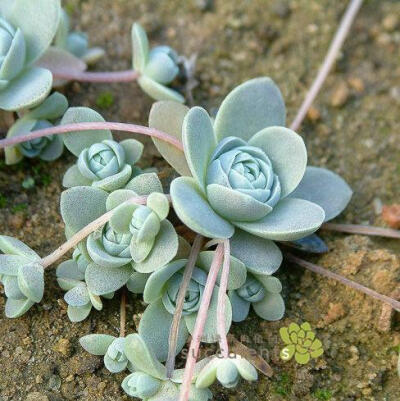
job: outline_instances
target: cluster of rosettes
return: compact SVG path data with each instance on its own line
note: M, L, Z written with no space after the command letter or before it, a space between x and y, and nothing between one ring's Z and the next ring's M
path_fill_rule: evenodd
M131 373L122 381L122 388L130 396L139 398L144 401L161 401L178 399L183 378L183 369L174 370L172 374L168 376L166 367L160 363L150 346L144 341L143 337L137 334L132 334L124 338L116 338L110 335L98 334L86 335L80 339L81 346L88 352L94 355L104 356L104 362L107 369L114 374L128 369ZM227 388L235 387L239 381L240 377L248 381L257 380L257 371L246 359L238 355L230 355L229 358L212 357L204 359L196 364L188 401L207 401L212 399L212 392L208 389L216 379Z
M167 219L170 210L168 197L163 194L163 189L157 174L141 170L136 164L142 154L143 146L140 142L132 139L116 142L108 129L89 133L81 132L65 135L64 140L65 146L79 159L65 174L63 184L70 189L63 192L61 200L61 213L65 223L67 238L108 211L114 210L110 221L79 244L79 258L84 261L84 269L80 269L76 259L62 263L57 271L60 284L66 290L65 299L68 304L69 317L74 321L80 321L87 317L92 307L102 309L101 297L110 298L117 290L126 285L131 292L142 293L149 274L167 264L178 254L179 239L172 224ZM64 116L61 123L78 122L94 122L103 121L102 117L91 109L83 108L70 108ZM145 197L146 201L137 203L133 200ZM78 203L84 207L75 208Z

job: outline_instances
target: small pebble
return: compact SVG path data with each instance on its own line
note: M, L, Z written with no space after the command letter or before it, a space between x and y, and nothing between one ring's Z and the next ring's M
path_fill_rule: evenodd
M392 205L384 205L382 209L382 217L385 222L392 228L396 229L400 229L400 204L394 204Z
M319 120L321 117L321 115L318 109L312 106L311 106L307 113L307 117L311 122L315 122Z
M363 80L357 77L352 77L348 79L348 82L352 89L353 88L356 92L360 93L363 92L365 88Z
M45 395L38 392L32 392L27 395L26 401L49 401L48 397Z
M348 99L350 94L349 88L345 82L341 82L336 88L332 94L331 99L331 105L334 107L339 107L337 108L344 106Z
M68 339L61 338L53 348L55 351L60 353L65 356L67 356L70 352L70 343Z

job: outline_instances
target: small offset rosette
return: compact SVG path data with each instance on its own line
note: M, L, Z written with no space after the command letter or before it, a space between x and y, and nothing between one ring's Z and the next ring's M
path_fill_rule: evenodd
M119 373L127 369L134 371L125 354L125 344L126 338L122 337L116 337L104 334L91 334L80 338L79 342L86 351L94 355L104 356L104 366L112 373Z
M177 53L171 48L167 46L157 46L150 50L147 36L145 31L138 23L134 23L132 27L133 57L133 67L140 75L138 79L138 83L144 92L154 99L159 100L171 100L182 103L184 102L184 97L179 93L167 86L178 76L179 70Z
M5 309L6 316L10 318L16 318L21 316L31 308L35 303L39 303L42 300L44 291L44 269L42 265L40 256L25 244L14 237L0 236L0 251L3 252L0 256L0 277L7 299Z
M207 388L213 384L217 379L224 388L232 388L237 386L241 378L248 381L256 381L258 377L257 371L253 365L240 355L234 354L226 358L215 357L200 371L195 384L197 388Z
M68 102L65 96L57 92L51 95L39 106L27 112L12 125L7 134L7 139L21 135L25 135L33 131L52 127L58 124L68 107ZM62 137L59 135L50 135L38 138L5 148L5 154L6 164L16 164L25 157L30 158L38 158L44 161L54 161L62 155L64 148Z

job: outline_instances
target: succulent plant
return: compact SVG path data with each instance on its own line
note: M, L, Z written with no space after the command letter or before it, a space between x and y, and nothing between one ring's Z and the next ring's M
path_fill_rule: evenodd
M280 330L280 335L286 346L281 352L282 359L289 360L294 356L296 361L300 364L307 364L311 358L317 358L323 354L323 350L321 340L317 339L315 333L312 331L309 323L305 322L300 327L297 323L292 323L287 327L282 327ZM284 353L285 349L287 353Z
M105 52L102 48L98 47L89 48L89 42L87 34L80 32L71 32L70 27L70 18L63 8L61 12L59 25L53 43L54 46L60 48L69 52L80 59L88 65L93 65L104 56Z
M52 75L50 71L35 66L35 62L44 54L50 45L56 33L59 21L61 8L59 0L2 0L0 8L0 109L14 111L34 107L43 101L50 92L52 85Z
M253 365L244 358L239 355L231 355L226 358L215 357L205 365L199 374L196 380L196 388L207 388L213 384L216 379L226 388L231 388L236 387L241 377L248 381L256 381L258 377L257 372Z
M156 100L171 100L182 103L185 101L184 97L176 91L167 87L177 76L179 72L178 61L178 55L174 50L167 46L157 46L150 50L147 36L145 31L138 23L134 23L132 27L133 55L133 67L140 75L138 79L138 83L144 92Z
M177 254L179 242L178 237L172 224L165 219L167 211L162 193L163 189L160 181L155 173L143 173L133 178L124 189L117 190L110 193L93 186L79 186L73 187L63 192L61 198L61 214L66 225L66 233L69 237L106 212L115 209L115 215L107 225L100 230L90 235L86 241L82 241L78 246L80 250L90 263L85 271L85 280L89 290L94 294L100 296L116 291L128 283L128 287L135 292L141 292L148 273L160 268L170 262ZM125 221L119 219L118 214L122 208L117 209L125 200L150 194L148 206L160 213L163 211L162 220L158 214L160 228L153 239L150 251L142 261L135 262L130 251L132 247L136 253L137 239L129 230L132 217L132 212L137 206L122 210L123 214L130 211L130 217ZM81 208L76 208L77 204L81 205ZM159 193L156 195L150 195L155 192ZM161 203L156 201L162 199Z
M171 195L174 208L181 220L194 231L211 238L233 238L238 228L255 236L267 240L292 241L304 237L316 231L325 219L324 207L329 203L330 209L339 210L348 200L348 192L341 193L342 186L336 187L337 179L326 181L327 176L317 169L314 178L313 192L307 192L307 200L297 197L301 194L294 192L301 182L306 171L307 157L305 145L301 137L291 130L284 127L286 111L279 88L268 78L258 78L246 82L233 90L223 102L213 123L206 111L198 107L190 109L170 102L158 102L150 112L149 126L160 129L181 139L184 147L184 155L155 139L156 146L169 163L184 177L176 178L171 185ZM334 184L329 193L337 191L333 199L326 197L321 189Z
M82 347L88 352L94 355L104 356L104 366L112 373L119 373L127 369L133 371L133 369L127 358L125 351L125 347L126 337L116 337L104 334L92 334L81 337L79 341Z
M151 274L146 283L143 294L144 301L149 304L144 313L139 325L139 333L146 342L152 349L159 360L165 361L167 357L168 345L168 335L176 305L176 301L183 276L183 272L187 262L187 259L178 259ZM213 251L207 251L200 254L186 293L182 316L182 321L179 328L177 352L182 349L189 335L193 333L198 310L200 305L207 278L207 272L210 268L213 257ZM216 286L211 301L202 339L203 342L212 343L218 341L216 321L217 313L218 286ZM236 289L243 285L246 279L246 269L240 261L231 257L231 269L228 288ZM227 297L226 318L225 326L228 332L232 319L232 308Z
M180 387L183 377L183 369L175 370L171 378L167 378L167 371L165 366L158 361L152 349L147 344L141 336L137 334L132 334L126 337L125 346L125 354L132 365L133 372L124 379L121 386L128 395L139 398L144 401L174 401L178 399ZM212 395L209 389L198 389L192 384L189 401L207 401L211 399ZM195 380L199 372L208 360L204 360L196 364L194 379Z
M41 259L39 255L25 244L16 238L1 235L0 238L0 250L3 254L0 254L0 277L7 299L5 307L5 313L8 318L16 318L21 316L31 308L35 303L39 303L43 297L44 287L44 270L41 264Z
M79 250L75 250L74 255L74 259L68 260L60 264L57 268L56 273L58 284L63 290L67 291L64 298L68 305L67 313L69 318L72 322L80 322L87 318L93 307L97 310L102 310L103 304L100 296L93 294L89 289L85 282L85 272L89 262L80 252ZM113 297L114 293L109 293L107 294L103 294L103 297L109 299Z
M108 130L99 130L88 133L84 131L72 133L68 133L64 135L64 141L65 145L78 159L77 163L68 169L63 180L63 185L68 188L84 185L91 185L109 192L128 186L131 179L143 171L134 165L140 159L143 149L143 144L133 139L128 139L118 143L112 139L112 133ZM66 124L80 122L105 122L100 114L88 108L79 107L68 109L63 118L60 124Z
M21 135L25 135L30 132L35 130L52 127L57 124L68 108L68 102L64 95L55 92L46 99L42 104L26 113L12 125L7 134L7 138ZM45 161L52 161L60 157L63 151L64 147L62 138L57 135L50 135L22 143L15 146L5 148L6 164L16 164L25 157L32 158L39 158Z
M229 296L232 306L233 315L231 319L235 322L240 322L246 319L249 313L250 306L252 306L256 314L264 320L273 321L279 320L283 317L285 309L284 301L281 295L282 286L278 278L265 275L257 275L248 274L246 281L239 289L229 291Z

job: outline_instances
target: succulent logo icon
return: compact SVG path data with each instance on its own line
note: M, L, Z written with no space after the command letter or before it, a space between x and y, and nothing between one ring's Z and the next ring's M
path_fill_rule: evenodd
M280 328L280 335L286 346L281 350L280 355L281 359L288 362L294 356L297 363L302 364L307 364L311 358L317 358L323 354L324 350L323 350L321 341L317 339L315 334L311 329L309 322L304 322L300 327L297 323L292 323L287 327Z

